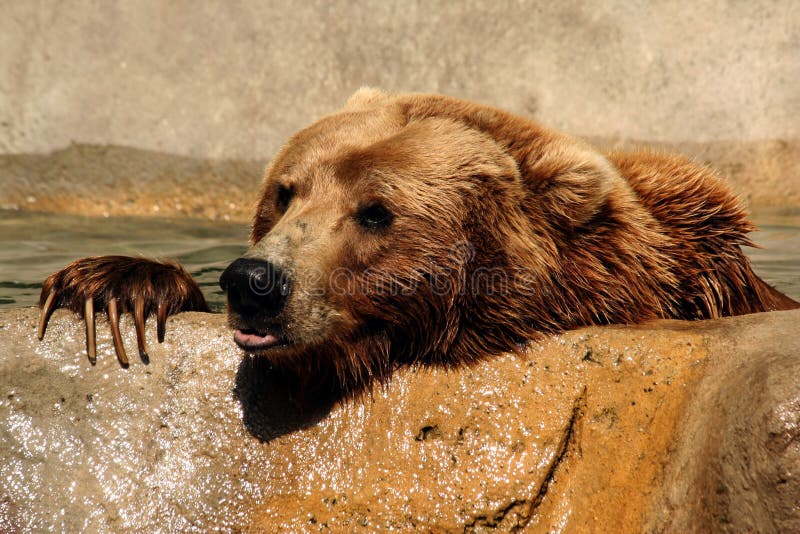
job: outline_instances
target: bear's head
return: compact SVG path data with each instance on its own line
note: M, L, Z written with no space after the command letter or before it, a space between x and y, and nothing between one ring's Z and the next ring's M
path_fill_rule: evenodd
M342 111L323 118L292 137L269 165L253 224L250 249L224 272L220 282L228 294L230 323L237 343L244 349L304 378L328 374L349 390L387 376L396 364L417 361L448 364L468 364L487 354L509 350L539 332L559 329L556 318L563 314L546 302L559 267L559 247L575 227L591 219L621 181L602 157L579 142L495 109L444 97L420 95L391 96L369 89L355 94Z

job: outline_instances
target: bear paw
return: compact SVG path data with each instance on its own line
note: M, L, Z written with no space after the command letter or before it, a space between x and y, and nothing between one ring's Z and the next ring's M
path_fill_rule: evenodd
M115 351L122 367L129 365L119 328L120 313L133 312L139 354L143 362L149 362L145 337L145 321L150 314L157 314L157 335L159 343L164 341L166 318L170 315L183 311L210 311L198 285L184 268L175 263L154 261L142 258L123 256L99 256L79 259L44 280L40 301L41 313L38 331L39 340L43 339L49 318L56 308L66 308L83 315L86 329L87 354L92 365L96 364L95 310L105 310L111 327Z

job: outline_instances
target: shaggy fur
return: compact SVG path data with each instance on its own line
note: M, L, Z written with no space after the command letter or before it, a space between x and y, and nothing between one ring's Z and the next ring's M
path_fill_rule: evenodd
M84 258L74 261L63 269L49 276L43 283L39 304L42 310L38 333L39 340L43 338L51 313L58 308L66 308L83 315L86 323L87 350L90 361L94 364L96 360L95 347L95 310L104 310L108 315L116 352L122 366L127 366L128 362L119 328L119 313L133 312L139 353L144 362L149 361L144 332L146 319L151 315L157 315L157 341L164 342L166 317L184 311L210 311L199 287L186 270L176 263L162 262L127 256L103 256Z
M639 323L659 318L702 319L797 307L796 303L757 278L741 249L753 228L740 201L712 171L680 157L649 152L603 154L584 142L491 107L437 95L391 95L364 89L352 97L345 109L317 122L293 136L270 164L254 221L248 257L267 261L293 276L294 291L277 318L244 317L230 310L229 317L233 329L274 333L285 342L279 347L256 351L303 385L334 379L345 392L359 390L374 379L385 379L396 365L409 361L460 366L499 352L513 350L522 342L575 327L615 323ZM363 222L377 205L391 220L372 226ZM118 279L108 281L123 293L142 284ZM166 284L184 282L180 276L169 275Z

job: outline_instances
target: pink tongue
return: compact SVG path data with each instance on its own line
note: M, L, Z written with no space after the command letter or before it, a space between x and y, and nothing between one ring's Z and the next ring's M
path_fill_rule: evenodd
M271 346L279 342L279 338L271 334L267 334L263 336L256 334L245 333L240 330L236 330L234 337L235 342L239 344L251 347L266 347Z

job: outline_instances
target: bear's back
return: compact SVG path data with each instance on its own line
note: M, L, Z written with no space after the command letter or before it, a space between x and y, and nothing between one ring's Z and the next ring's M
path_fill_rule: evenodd
M683 306L690 318L707 318L756 312L766 310L793 308L798 304L759 279L752 271L740 247L754 245L747 235L756 228L749 220L746 208L740 199L714 171L685 157L648 150L634 152L610 152L607 157L629 183L643 205L663 227L663 231L682 245L679 250L684 300Z

